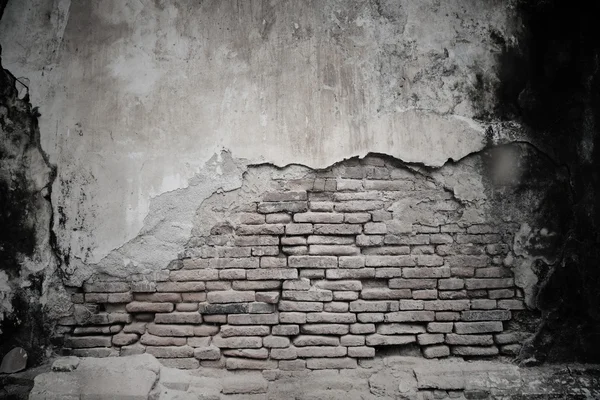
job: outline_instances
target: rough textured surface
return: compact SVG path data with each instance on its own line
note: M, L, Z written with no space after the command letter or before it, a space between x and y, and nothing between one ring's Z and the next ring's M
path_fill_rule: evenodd
M54 372L38 375L29 399L47 398L130 398L166 400L177 399L288 399L403 399L407 400L438 399L523 399L571 398L592 399L600 396L598 366L584 365L555 366L525 369L505 364L489 362L463 362L458 360L432 361L409 357L391 357L365 362L358 369L334 371L299 371L292 368L287 371L226 371L204 367L194 371L183 371L166 367L156 368L157 362L149 356L123 358L112 365L97 359L82 359L79 367L71 372ZM91 381L92 373L101 373L98 378L116 376L122 371L120 362L129 362L140 375L131 376L131 383L144 382L143 389L132 391L133 383L127 388L111 385L88 387L85 382ZM152 381L152 391L148 390ZM140 365L141 359L146 364Z

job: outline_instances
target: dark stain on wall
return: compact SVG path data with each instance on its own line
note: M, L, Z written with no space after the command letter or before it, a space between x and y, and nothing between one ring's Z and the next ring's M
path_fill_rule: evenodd
M600 117L600 44L597 39L600 35L600 30L593 2L578 1L574 3L562 0L522 0L519 5L524 27L518 51L502 59L502 78L505 96L499 96L499 110L514 110L514 117L530 128L530 141L545 147L555 162L568 168L573 200L571 210L561 210L569 219L563 255L555 264L548 266L548 272L541 286L537 304L544 317L536 338L522 357L538 361L600 361L600 293L597 289L600 285L600 213L597 206L600 195L600 158L598 154L600 139L598 122ZM512 74L520 69L523 73ZM507 115L501 112L500 117Z

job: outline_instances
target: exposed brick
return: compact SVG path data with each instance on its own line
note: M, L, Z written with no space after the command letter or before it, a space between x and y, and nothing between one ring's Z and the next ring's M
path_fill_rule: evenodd
M494 343L492 335L463 335L448 333L446 336L446 343L452 345L483 345L481 346L493 345Z
M321 357L342 357L346 356L347 352L347 348L340 346L333 347L327 346L306 346L297 348L297 353L298 357L302 358Z
M438 296L438 291L434 289L424 289L420 290L413 290L412 293L412 298L416 300L427 300L436 299Z
M271 202L292 201L303 201L308 199L306 191L287 191L285 192L270 192L263 194L262 199L266 202Z
M207 293L207 298L208 302L213 303L232 303L251 302L255 301L255 291L240 291L228 290L226 291L215 291Z
M266 246L279 245L279 236L243 236L241 237L235 237L235 246ZM287 231L287 225L286 227L286 233Z
M451 322L429 322L427 325L427 332L434 333L451 333L453 329L453 323Z
M332 212L333 210L333 203L328 201L310 201L309 203L309 207L311 211L322 212Z
M519 299L506 299L504 300L498 300L498 308L509 310L523 310L526 308L524 303L523 300Z
M393 256L371 255L367 255L365 262L366 266L375 267L395 267L412 266L416 265L415 256Z
M395 323L389 323L377 326L377 333L385 335L410 334L414 334L425 333L426 331L425 325L419 324Z
M364 256L340 256L338 260L339 264L339 267L344 269L348 268L352 269L353 268L363 268L365 265L365 260Z
M230 315L226 318L228 323L234 325L275 325L279 323L279 314L239 314L237 315Z
M225 269L227 270L223 270L219 271L219 279L224 280L242 280L246 278L246 271L243 269Z
M365 223L371 220L371 214L363 212L358 212L354 213L344 213L344 221L345 223L354 224L360 224Z
M299 334L299 325L277 325L272 327L272 334L274 335L289 336L294 336Z
M282 299L287 300L303 301L316 302L328 302L333 300L333 296L331 291L327 290L308 290L294 291L284 290L282 293Z
M481 235L465 234L456 234L456 242L460 244L466 243L479 244L488 244L499 243L501 240L501 236L497 234L485 234Z
M258 281L232 281L232 288L235 290L269 290L278 289L282 286L282 282L278 280L262 280ZM270 279L275 279L274 277Z
M196 312L174 312L172 313L165 313L167 314L157 313L155 316L154 322L158 324L194 324L202 322L202 316Z
M308 253L308 246L283 246L281 250L283 254L290 255L307 255Z
M429 322L434 320L435 316L434 311L399 311L385 314L385 322Z
M371 347L361 346L359 347L349 347L348 350L348 356L354 358L373 358L375 355L375 349Z
M373 222L381 222L391 220L392 216L392 213L388 211L384 210L375 210L371 212Z
M308 210L307 201L282 201L280 202L271 202L259 203L257 208L258 212L264 214L286 212L296 213L299 212L304 212Z
M302 334L325 335L344 335L349 333L349 326L344 324L305 324L300 327Z
M423 301L421 300L409 300L401 299L399 302L399 307L401 311L410 310L423 310L424 308Z
M96 282L92 283L84 283L84 292L111 293L128 292L130 288L128 283L122 282Z
M497 290L489 290L488 293L490 299L502 299L513 298L515 295L515 290L513 289L499 289Z
M333 300L336 301L350 301L358 299L359 295L358 292L348 291L334 291L333 294Z
M255 246L251 248L251 255L255 257L270 256L275 256L279 254L279 247L277 246Z
M410 246L385 246L383 247L374 247L362 249L363 254L368 255L406 255L410 254Z
M424 310L443 311L455 311L468 310L470 307L470 300L435 300L431 301L424 301Z
M414 268L402 268L402 276L405 278L447 278L451 276L451 272L449 268L445 267L418 267Z
M361 291L360 296L362 299L369 300L383 300L406 299L411 298L411 289L399 289L377 288L366 288Z
M448 346L442 345L436 345L432 346L428 346L422 349L425 358L439 358L446 357L450 355L450 350Z
M334 245L309 245L309 255L339 255L343 256L348 255L353 255L360 254L360 249L354 246Z
M375 333L376 331L375 325L371 323L358 323L350 325L350 333L357 335L360 334L364 334Z
M384 237L380 235L358 235L356 238L356 245L360 247L371 247L380 246L384 243L383 242Z
M354 238L346 236L330 236L312 235L307 238L307 244L337 245L346 245L354 243Z
M477 346L478 347L464 346L453 346L451 350L453 355L462 356L488 356L497 355L499 352L498 348L494 346L483 347Z
M398 267L392 267L390 268L377 268L375 271L375 277L378 278L400 278L402 275L402 268Z
M501 332L503 329L502 322L498 321L491 322L455 322L455 332L459 334L473 334L493 332Z
M265 222L265 216L260 214L252 213L240 213L239 215L238 213L240 223L249 225L252 224L264 224Z
M269 224L285 224L290 223L292 220L292 216L286 213L275 213L273 214L267 214L266 217L265 222Z
M298 278L298 272L296 269L277 268L272 269L247 270L247 280L271 280L275 279L279 280L296 279Z
M491 289L506 288L514 286L514 278L492 278L488 279L480 278L475 278L471 279L465 279L466 289Z
M357 361L352 358L345 357L343 358L313 358L307 359L306 364L306 368L316 370L323 369L353 369L357 368Z
M326 275L327 279L360 279L371 278L375 277L375 269L371 268L362 268L358 269L330 269L326 270Z
M390 279L389 284L390 289L432 289L436 288L437 284L437 279Z
M466 321L505 321L511 319L511 312L506 310L491 310L489 311L463 311L461 314L461 320Z
M238 226L236 230L236 234L241 235L279 235L284 233L285 231L284 225L280 224L265 224L263 225L242 225Z
M307 244L307 240L305 237L291 236L289 237L282 237L281 240L281 244L285 246L295 246L300 245L302 246Z
M320 235L354 235L358 234L362 232L362 226L354 224L314 224L314 233Z
M406 345L407 344L416 342L416 335L391 335L389 336L377 334L366 335L366 344L369 346Z
M215 269L200 269L196 270L187 270L171 271L170 276L170 280L177 282L186 281L197 281L218 280L218 275L219 271ZM157 291L163 291L159 289L166 286L166 282L162 283L157 284ZM193 291L204 290L204 286L202 289L194 288ZM200 284L204 285L201 281ZM176 287L178 285L172 285ZM176 289L171 291L177 291Z
M292 268L337 268L338 264L337 257L333 256L290 256L288 259L289 266Z
M171 303L163 303L141 302L135 301L130 303L126 305L126 310L131 313L156 312L170 312L174 310L174 305Z
M298 347L313 346L340 346L340 339L336 337L327 336L311 335L301 335L293 338L293 344Z
M443 343L444 341L444 336L443 334L439 334L423 333L425 334L421 334L417 335L417 340L418 344L422 346Z
M323 304L319 302L311 302L291 301L283 300L279 302L278 307L280 311L289 311L294 312L292 311L303 312L315 312L322 311L323 307Z
M459 290L464 288L464 281L463 279L453 278L450 278L446 279L442 279L438 280L438 289L443 290Z
M305 213L300 213L294 214L293 218L294 222L301 223L324 223L329 224L334 223L342 223L344 219L344 214L325 212L307 212Z
M513 275L510 269L501 267L489 267L485 268L478 268L475 272L475 277L480 278L495 278L512 277Z
M337 324L344 323L356 323L356 315L352 313L340 313L322 312L317 313L307 313L307 323L333 323Z
M357 318L359 322L364 323L374 323L383 322L384 320L384 313L380 313L368 312L366 313L361 313L357 314Z

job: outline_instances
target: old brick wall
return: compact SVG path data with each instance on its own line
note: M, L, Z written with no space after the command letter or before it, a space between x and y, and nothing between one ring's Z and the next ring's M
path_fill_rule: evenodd
M295 166L282 170L267 166L252 167L246 175L244 186L238 191L218 193L198 207L193 234L183 255L160 271L121 278L96 275L81 288L73 288L74 315L61 321L60 335L65 335L64 350L75 355L106 356L148 352L169 365L186 368L208 365L237 369L291 369L354 368L360 360L373 358L381 348L418 350L426 358L454 356L481 357L516 354L527 334L514 322L520 313L527 313L523 291L514 284L512 245L519 223L491 216L481 203L461 201L439 181L389 158L370 157L348 160L321 172Z

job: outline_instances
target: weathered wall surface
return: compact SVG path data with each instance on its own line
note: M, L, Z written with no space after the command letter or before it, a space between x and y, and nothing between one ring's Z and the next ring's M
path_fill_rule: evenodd
M588 249L597 243L597 223L580 228L586 211L593 207L593 192L583 185L598 177L591 173L596 141L592 81L595 49L592 44L576 42L587 25L568 24L564 40L579 43L581 48L556 45L560 38L550 38L545 45L540 33L561 13L532 2L453 0L449 1L104 1L30 0L9 2L0 22L0 38L5 66L30 87L31 103L39 107L39 148L56 171L51 192L53 253L58 257L60 277L78 299L91 304L85 311L79 305L66 312L59 334L74 334L75 325L127 311L126 302L137 301L140 293L125 291L119 301L87 301L81 290L99 279L128 285L140 278L155 283L169 278L174 261L190 257L195 238L206 236L228 214L206 213L206 207L219 196L237 196L250 188L258 195L270 181L294 182L298 174L322 174L314 170L370 153L386 154L404 163L414 177L423 177L466 211L461 229L481 223L504 233L500 242L509 247L501 262L515 293L532 310L543 309L542 320L547 321L548 310L561 309L545 289L557 276L564 276L565 248L578 249L583 237ZM548 108L547 95L540 89L561 74L539 74L546 62L563 72L567 47L589 61L587 69L567 84L583 101L551 112L573 115L560 129L539 123ZM398 200L428 197L428 190L396 194L398 202L385 204L385 211L405 223L416 223L419 213L437 211L416 200L415 204ZM511 314L503 329L534 332L539 325L539 311ZM110 345L110 335L137 316L124 313L112 328L79 326L79 334L93 331L107 336L100 343ZM541 333L534 338L526 356L546 358L550 341ZM587 286L577 303L588 301L578 323L588 318L598 301ZM570 267L577 270L577 288L598 277L580 265ZM335 167L327 170L335 191L348 178ZM582 329L589 333L581 343L581 355L596 336L595 321ZM371 251L358 244L366 226L351 240L356 251ZM486 268L496 268L500 261L490 255ZM297 164L268 176L273 167ZM574 139L565 139L564 131L581 133ZM265 173L264 182L256 182L254 174ZM580 208L573 223L572 204ZM571 291L555 283L569 299ZM442 268L453 267L444 259Z

